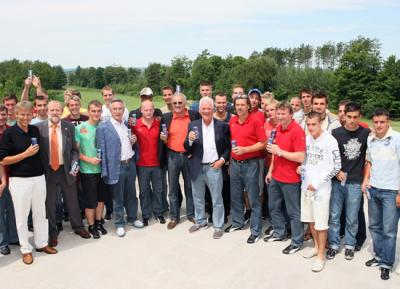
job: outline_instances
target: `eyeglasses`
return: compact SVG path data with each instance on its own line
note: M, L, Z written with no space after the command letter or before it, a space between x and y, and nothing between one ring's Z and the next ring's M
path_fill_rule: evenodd
M250 97L246 94L241 94L243 95L239 95L234 98L243 99L247 99Z
M181 101L179 102L172 102L174 106L175 105L181 105L184 103Z

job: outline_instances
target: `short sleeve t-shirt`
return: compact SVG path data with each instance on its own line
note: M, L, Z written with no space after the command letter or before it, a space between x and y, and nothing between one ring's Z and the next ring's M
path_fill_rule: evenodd
M305 133L300 126L296 121L292 120L286 129L283 129L282 125L278 125L276 129L276 133L275 142L282 150L289 152L306 152L306 144ZM286 158L275 155L274 158L272 177L277 181L285 183L296 183L300 182L300 177L297 173L296 170L300 163L288 160Z
M341 170L347 174L346 182L355 183L361 183L363 179L363 172L365 161L367 145L367 142L370 131L369 129L359 126L357 130L353 131L350 131L342 127L332 130L332 134L336 139L338 143L340 152L342 168Z
M96 131L97 125L92 125L87 122L83 122L75 128L75 140L79 143L80 153L88 157L97 157L97 150L95 142L96 140ZM101 173L101 164L95 165L91 164L87 162L80 160L80 172L86 174L96 174Z
M266 141L266 135L264 130L263 125L257 117L252 114L249 114L245 121L242 123L239 122L239 118L237 115L233 116L229 122L229 124L231 135L231 139L236 141L237 146L245 147L253 145L258 142L262 142ZM236 160L244 160L254 158L260 158L263 154L259 151L248 153L241 155L237 155L232 151L230 156Z

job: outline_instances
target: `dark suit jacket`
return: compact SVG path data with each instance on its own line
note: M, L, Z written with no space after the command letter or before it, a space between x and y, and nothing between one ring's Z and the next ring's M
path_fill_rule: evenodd
M184 143L185 148L191 156L189 159L189 168L192 181L196 179L200 172L204 150L203 149L202 126L202 119L192 121L189 125L188 134ZM230 137L229 128L227 124L214 118L214 128L215 142L219 160L222 156L226 162L229 161L230 151ZM188 136L190 131L192 131L194 126L197 126L199 130L199 138L194 141L190 147L189 140Z
M79 151L76 144L75 137L75 128L72 123L66 122L68 121L60 120L61 126L63 149L63 158L65 171L65 175L66 179L69 184L74 184L76 177L69 174L71 166L73 160L79 160ZM40 140L40 145L43 149L41 151L41 157L45 172L46 177L48 177L50 170L50 158L49 125L49 121L43 121L35 124L39 129L41 137Z
M162 118L161 121L161 125L164 124L166 124L168 130L169 128L172 120L173 114L173 112L166 112L168 113L164 113ZM167 165L167 146L162 141L162 153L161 151L162 158L162 162L160 158L160 161L161 163ZM188 110L190 120L192 121L201 118L200 114L196 111L190 110Z

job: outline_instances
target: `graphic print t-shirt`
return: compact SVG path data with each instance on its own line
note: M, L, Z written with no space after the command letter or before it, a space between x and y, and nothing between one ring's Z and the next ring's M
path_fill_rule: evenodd
M356 131L350 131L342 127L332 130L332 134L336 139L338 143L341 157L342 171L348 174L347 177L346 182L355 183L361 183L363 178L363 170L365 162L366 151L367 147L367 141L370 130L366 128L360 126Z

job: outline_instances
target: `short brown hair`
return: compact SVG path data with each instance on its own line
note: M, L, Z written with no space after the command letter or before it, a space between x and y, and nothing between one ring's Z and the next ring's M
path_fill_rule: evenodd
M276 108L278 111L278 109L285 110L287 109L292 116L293 114L293 109L289 102L285 101L283 101L279 103L278 104Z
M89 110L91 105L95 106L96 107L102 107L102 106L101 102L95 99L96 100L91 100L88 104L88 110Z
M103 87L102 90L102 95L104 91L107 90L111 90L112 94L114 94L114 91L111 86L107 85Z
M18 100L15 94L11 94L9 95L5 95L3 98L3 105L5 101L10 100L15 100L16 104L18 101Z

